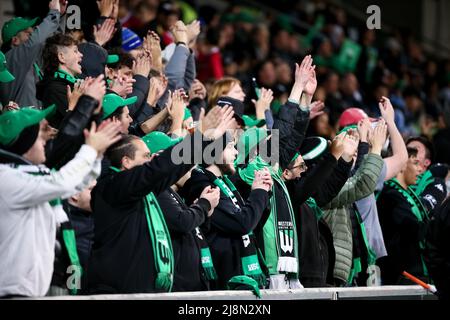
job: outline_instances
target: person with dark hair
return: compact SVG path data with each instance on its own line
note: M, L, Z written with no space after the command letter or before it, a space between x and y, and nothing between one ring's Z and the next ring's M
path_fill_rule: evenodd
M427 227L427 231L425 237L425 250L424 259L427 267L428 267L430 275L437 289L438 296L440 300L450 301L450 256L449 252L450 236L450 197L449 197L438 207L437 207Z
M422 204L419 198L410 187L416 183L420 170L420 164L417 157L418 151L413 148L407 148L408 154L408 162L396 177L386 182L377 202L380 221L383 233L387 251L387 256L381 258L376 261L381 270L382 285L413 284L402 277L402 272L406 271L428 283L429 275L423 257L425 228L428 222L428 212Z
M94 215L95 235L93 248L89 263L88 281L90 293L133 293L168 292L173 289L174 259L169 231L156 197L185 175L196 163L203 160L194 155L202 151L214 140L223 135L226 129L220 125L227 124L234 113L229 109L216 108L206 116L201 127L182 141L159 154L152 154L145 143L136 136L124 135L121 140L110 147L107 152L111 165L107 174L100 178L92 193L91 205ZM183 156L189 158L179 164L175 164L172 157L174 148L183 152ZM206 138L203 133L208 134Z
M81 74L81 61L83 56L78 50L76 41L71 36L59 33L47 39L43 52L44 74L44 79L37 84L37 98L42 101L44 105L50 105L55 104L57 108L56 114L49 119L49 123L54 129L59 129L61 123L69 108L69 102L68 91L73 90L77 81L79 81L77 77Z
M217 277L212 260L211 254L204 235L201 231L200 226L208 222L219 200L220 193L218 188L206 187L202 192L198 200L190 206L186 204L177 191L184 186L185 182L189 179L191 172L189 171L186 175L179 179L175 184L156 197L163 212L171 237L174 254L174 278L173 291L201 291L210 289L209 281L214 281ZM153 153L158 153L168 148L182 140L181 138L173 139L161 132L155 131L142 138Z
M232 137L227 134L224 138L225 149L219 154L215 154L215 160L213 164L199 168L193 170L190 178L183 187L183 192L186 196L187 203L191 204L198 198L206 187L218 187L220 191L220 200L210 219L210 223L204 232L211 251L212 258L217 274L217 281L211 284L213 289L225 289L230 279L239 275L247 276L254 279L260 288L266 288L268 274L264 265L263 261L258 253L259 249L253 232L269 203L269 191L273 183L269 172L267 168L253 172L254 178L251 184L251 191L245 201L228 176L235 174L234 162L237 154Z
M421 167L421 171L416 184L411 187L420 198L422 202L429 212L439 205L440 205L447 195L446 178L449 168L446 164L434 163L434 149L432 144L425 136L417 136L415 137L410 137L406 142L407 147L418 149L417 158Z
M15 77L16 81L8 83L0 83L0 101L3 105L7 105L9 101L14 101L20 106L31 106L40 107L41 103L36 99L36 84L42 76L42 72L38 64L42 49L47 38L57 31L61 17L65 12L67 5L67 0L62 7L59 0L52 0L49 4L49 12L46 18L34 29L37 19L30 20L19 17L12 19L4 24L2 28L2 36L3 44L2 49L7 59L7 66L10 71Z

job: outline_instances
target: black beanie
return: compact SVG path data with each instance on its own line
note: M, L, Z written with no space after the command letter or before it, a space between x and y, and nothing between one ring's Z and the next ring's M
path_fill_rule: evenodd
M18 155L22 155L28 151L34 144L37 140L40 128L40 124L34 124L36 125L29 126L24 129L13 143L6 146L0 146L5 150L13 153Z

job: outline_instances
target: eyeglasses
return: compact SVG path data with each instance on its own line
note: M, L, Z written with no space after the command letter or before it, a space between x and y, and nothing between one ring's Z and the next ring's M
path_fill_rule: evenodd
M301 162L299 165L295 166L292 167L291 170L296 168L300 168L302 171L306 171L307 170L307 166L305 162Z

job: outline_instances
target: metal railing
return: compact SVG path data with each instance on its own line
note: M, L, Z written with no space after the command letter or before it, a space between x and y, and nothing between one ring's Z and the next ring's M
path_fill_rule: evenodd
M105 295L77 296L64 296L52 297L30 298L34 300L351 300L390 300L394 299L403 300L435 300L436 296L419 286L381 286L377 287L361 287L341 288L337 287L329 288L310 288L291 290L261 290L261 299L257 298L251 291L213 291L191 292L164 293L152 294L127 294Z

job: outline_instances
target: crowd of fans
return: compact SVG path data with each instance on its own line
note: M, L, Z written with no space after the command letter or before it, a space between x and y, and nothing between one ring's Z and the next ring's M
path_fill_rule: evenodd
M50 0L48 13L42 20L17 17L3 23L0 62L0 195L0 297L120 293L136 293L240 289L293 289L309 287L413 284L401 274L404 270L429 283L436 283L440 297L449 299L449 243L450 85L450 60L440 61L426 55L418 42L405 31L387 35L348 23L345 11L324 1L279 1L270 13L233 3L221 10L211 5L199 6L196 1L123 0L99 0L93 9L77 0L82 9L81 29L67 28L66 0Z

